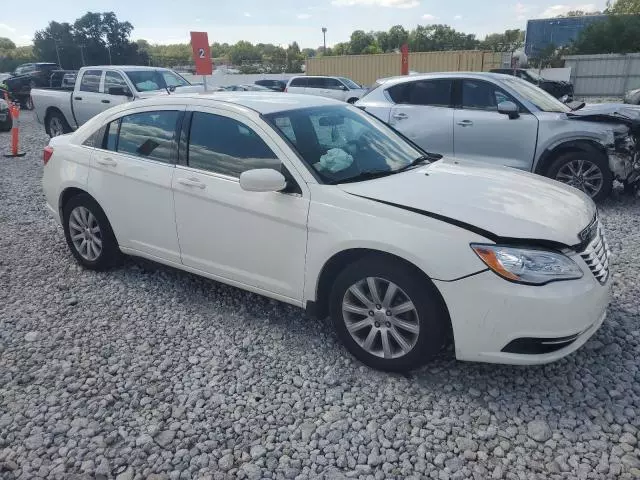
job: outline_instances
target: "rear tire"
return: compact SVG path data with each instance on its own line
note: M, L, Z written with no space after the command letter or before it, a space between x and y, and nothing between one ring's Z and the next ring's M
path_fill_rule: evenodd
M96 201L87 194L82 193L70 198L63 208L63 225L66 241L72 253L78 262L87 269L99 271L108 269L118 264L123 257L109 222L103 211Z
M421 366L442 349L446 341L450 321L448 313L435 286L425 277L396 261L374 255L363 258L347 266L336 278L330 296L330 312L337 335L351 354L370 367L387 371L407 371ZM376 292L372 294L371 281Z
M71 132L72 130L64 117L59 111L54 111L48 114L46 121L47 132L51 138Z
M609 167L607 159L605 155L594 152L571 152L559 156L548 168L546 176L579 189L588 195L596 202L602 201L610 195L613 187L613 175Z

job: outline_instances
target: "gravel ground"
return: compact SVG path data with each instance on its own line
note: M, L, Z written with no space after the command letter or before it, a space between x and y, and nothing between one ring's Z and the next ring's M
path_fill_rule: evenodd
M0 479L107 479L342 478L533 479L640 478L639 417L640 405L640 200L618 194L601 208L617 268L614 278L614 296L605 325L580 351L552 365L525 368L462 363L444 357L408 377L375 372L353 361L338 343L328 323L312 321L295 308L201 278L148 263L128 260L123 267L105 274L81 270L72 259L60 229L45 211L41 186L41 150L47 138L31 112L23 112L22 137L28 156L19 160L0 158ZM8 134L0 134L0 151L8 150Z

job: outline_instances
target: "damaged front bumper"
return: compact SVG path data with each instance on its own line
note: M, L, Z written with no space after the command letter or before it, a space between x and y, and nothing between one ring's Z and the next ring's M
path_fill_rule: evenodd
M640 146L638 143L638 137L633 136L629 130L628 132L621 135L617 135L613 143L607 146L607 152L609 160L609 166L616 180L620 181L626 184L633 184L640 181Z

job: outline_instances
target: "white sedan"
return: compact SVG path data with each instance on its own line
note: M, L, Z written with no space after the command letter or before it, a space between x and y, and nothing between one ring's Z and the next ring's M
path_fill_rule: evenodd
M115 265L123 254L139 256L274 298L306 309L312 317L331 316L338 336L352 354L368 365L385 370L405 370L419 366L453 340L457 359L514 364L533 364L554 361L581 347L603 322L609 298L609 253L593 202L585 194L557 182L510 169L443 159L420 150L374 117L341 102L308 95L222 92L210 95L172 95L121 105L98 115L74 133L52 139L44 151L44 189L49 210L62 225L71 252L82 266L99 271Z

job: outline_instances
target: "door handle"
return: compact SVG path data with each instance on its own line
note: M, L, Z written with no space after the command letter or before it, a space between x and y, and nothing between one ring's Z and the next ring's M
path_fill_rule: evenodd
M394 115L393 113L393 118L398 120L402 120L408 118L408 115L405 113L395 113Z
M99 164L105 166L116 166L117 162L113 159L109 157L105 157L103 158L99 158L95 161Z
M180 184L189 187L203 189L207 186L206 185L198 180L194 179L181 178L176 181Z
M74 97L74 101L75 100L81 101L82 99L82 97Z
M106 99L104 99L100 101L103 103L108 104L110 103L110 100Z
M462 120L458 122L457 123L457 124L464 127L468 126L472 126L473 125L473 121L469 120Z

